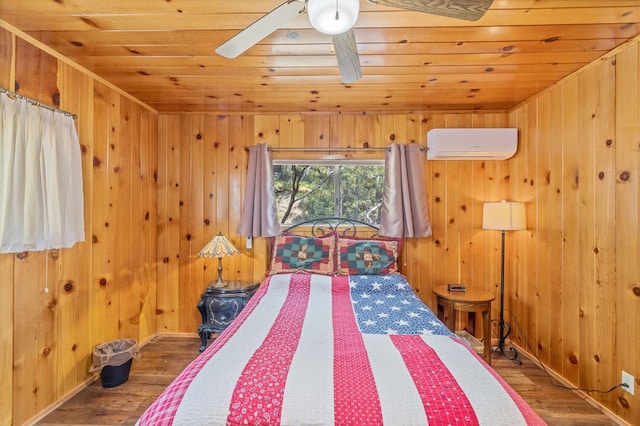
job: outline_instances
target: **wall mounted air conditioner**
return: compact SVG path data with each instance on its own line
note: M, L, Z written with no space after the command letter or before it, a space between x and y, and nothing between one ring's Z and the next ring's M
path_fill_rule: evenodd
M427 159L434 160L500 160L507 159L513 156L517 149L517 141L518 133L516 128L438 128L427 131Z

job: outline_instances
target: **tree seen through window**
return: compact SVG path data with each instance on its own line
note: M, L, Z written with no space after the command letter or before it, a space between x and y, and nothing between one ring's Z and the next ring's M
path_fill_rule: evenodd
M322 164L275 164L274 169L274 185L279 219L282 224L291 224L310 219L333 216L355 219L378 225L379 220L384 180L384 166L379 164L336 165Z

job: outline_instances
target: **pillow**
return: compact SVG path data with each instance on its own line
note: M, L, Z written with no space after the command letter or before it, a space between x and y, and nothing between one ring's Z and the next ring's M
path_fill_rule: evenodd
M297 272L302 271L327 275L334 275L336 271L335 258L336 235L334 231L320 237L308 236L286 233L274 237L272 247L272 255L268 275Z
M398 261L401 244L401 239L383 237L372 239L365 239L352 237L346 238L341 236L338 240L338 274L363 275L378 275L398 272Z

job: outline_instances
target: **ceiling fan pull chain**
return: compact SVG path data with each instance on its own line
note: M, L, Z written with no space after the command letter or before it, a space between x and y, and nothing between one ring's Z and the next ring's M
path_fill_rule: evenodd
M336 8L335 19L337 22L340 18L339 17L339 10L338 1L340 0L336 0Z

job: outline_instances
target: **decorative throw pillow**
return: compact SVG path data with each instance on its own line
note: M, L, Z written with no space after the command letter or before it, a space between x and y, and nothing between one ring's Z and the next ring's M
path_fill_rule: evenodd
M393 273L398 271L399 243L397 239L388 238L372 239L357 239L340 237L338 240L338 258L339 274L362 275L376 275Z
M302 271L327 275L334 275L336 271L335 260L335 254L336 236L334 231L320 237L306 236L287 233L274 237L269 275L284 273L289 273Z

